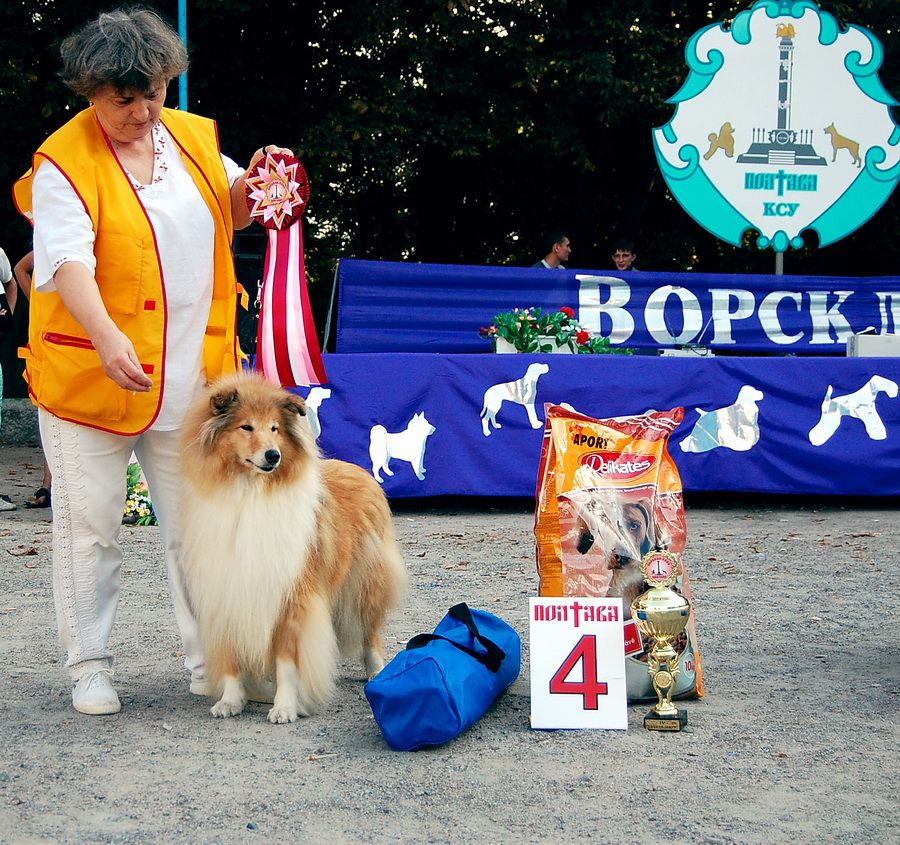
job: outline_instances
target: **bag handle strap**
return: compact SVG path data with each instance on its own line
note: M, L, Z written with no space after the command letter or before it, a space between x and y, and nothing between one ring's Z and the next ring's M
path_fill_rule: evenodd
M486 652L477 651L440 635L432 634L419 634L410 639L406 646L407 650L420 648L435 640L443 640L472 657L482 664L490 671L495 673L499 670L506 653L494 642L479 632L468 605L463 602L450 608L448 615L462 622L472 635L474 639L484 647Z

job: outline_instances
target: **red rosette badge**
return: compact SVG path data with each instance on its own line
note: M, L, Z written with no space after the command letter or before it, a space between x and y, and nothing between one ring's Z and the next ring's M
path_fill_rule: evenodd
M261 292L257 344L256 366L269 380L286 387L325 383L326 379L307 290L304 263L301 219L309 198L309 182L303 166L294 157L280 153L266 153L246 178L247 201L251 217L269 230Z

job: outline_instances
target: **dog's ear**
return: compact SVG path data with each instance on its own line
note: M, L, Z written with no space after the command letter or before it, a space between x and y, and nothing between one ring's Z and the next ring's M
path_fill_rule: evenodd
M213 394L210 398L210 409L213 414L218 416L227 412L238 400L238 394L237 390L233 388L221 390Z
M228 429L232 422L233 418L232 412L239 407L239 395L236 388L223 388L211 394L209 401L209 414L204 420L199 430L199 441L206 450L212 449L217 437Z
M289 392L281 404L282 409L291 413L295 413L301 416L306 416L306 406L305 402L301 396Z

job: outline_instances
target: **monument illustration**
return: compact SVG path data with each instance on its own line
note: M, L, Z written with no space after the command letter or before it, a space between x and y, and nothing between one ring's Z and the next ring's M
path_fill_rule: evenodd
M794 39L796 35L795 27L789 23L776 25L776 35L779 39L779 66L777 120L775 129L754 128L752 132L753 142L746 152L738 156L737 162L741 164L798 165L827 165L825 158L817 154L812 144L813 129L794 130L791 126L791 99L792 95Z

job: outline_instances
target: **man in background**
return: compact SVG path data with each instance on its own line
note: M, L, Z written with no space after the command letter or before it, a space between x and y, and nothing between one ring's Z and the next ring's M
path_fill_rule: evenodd
M556 269L565 269L563 263L569 259L571 248L569 239L562 231L555 231L547 234L541 242L545 251L545 257L531 266L535 268Z
M633 266L636 256L635 248L633 242L626 239L614 241L611 251L611 258L617 270L621 271L636 270Z

